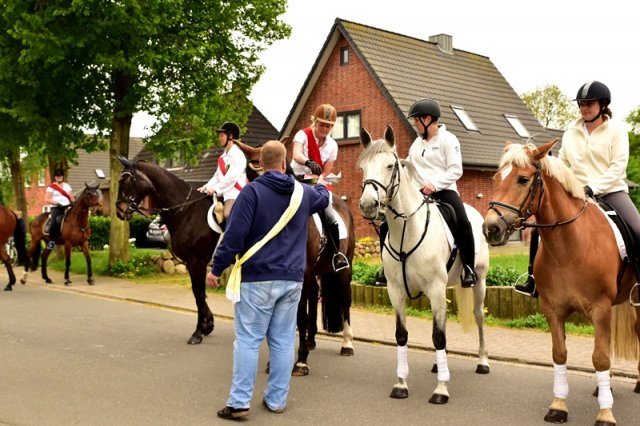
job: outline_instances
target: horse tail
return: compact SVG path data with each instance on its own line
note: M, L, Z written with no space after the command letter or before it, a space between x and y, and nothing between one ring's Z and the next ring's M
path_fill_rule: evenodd
M458 309L458 313L463 331L466 333L473 331L475 325L473 312L474 306L474 296L472 288L462 288L459 286L455 287L456 298Z
M31 258L31 271L35 271L37 270L41 252L41 242L37 241L34 251ZM32 236L33 238L33 233Z
M613 356L617 359L631 360L634 361L640 358L640 344L637 336L634 330L634 325L636 322L636 311L629 302L624 302L614 306L613 305L611 319L611 328L612 350Z
M26 248L26 231L25 224L23 219L16 216L16 225L13 234L14 242L18 255L18 264L24 266L28 269L29 260Z
M343 331L345 318L344 318L342 306L345 301L347 291L350 298L350 282L345 286L343 282L340 278L340 273L331 272L321 275L322 303L322 311L323 329L330 333L337 333Z

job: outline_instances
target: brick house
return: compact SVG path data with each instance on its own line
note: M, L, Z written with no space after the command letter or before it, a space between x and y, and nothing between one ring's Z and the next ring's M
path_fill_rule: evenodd
M338 120L332 132L340 147L339 157L334 167L335 173L342 172L343 180L334 191L347 199L356 222L356 234L357 238L376 235L360 214L358 204L362 175L355 165L362 150L358 137L361 126L366 128L375 139L382 137L386 125L390 124L396 132L398 154L404 158L417 134L406 118L410 105L419 98L431 97L441 105L442 113L441 122L460 139L465 175L457 182L462 199L484 214L487 210L492 190L492 177L496 170L505 141L524 142L531 138L535 143L546 142L552 138L533 115L488 57L453 48L452 36L441 34L422 40L343 20L337 18L283 126L281 135L293 135L298 130L308 126L314 110L320 103L330 103L338 110Z

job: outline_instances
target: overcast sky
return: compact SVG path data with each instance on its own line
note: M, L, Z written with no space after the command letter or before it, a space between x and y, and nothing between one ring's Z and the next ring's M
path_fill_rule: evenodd
M583 82L600 80L611 89L613 117L622 120L640 104L640 13L633 1L557 0L516 1L490 0L448 0L444 1L410 0L377 1L365 0L289 0L288 10L282 19L293 27L290 39L278 42L268 48L261 56L266 71L252 92L251 98L256 106L277 129L281 128L336 19L342 19L426 40L432 35L443 33L453 36L453 48L487 56L519 95L554 83L572 100ZM134 117L131 136L144 136L148 119L139 115Z

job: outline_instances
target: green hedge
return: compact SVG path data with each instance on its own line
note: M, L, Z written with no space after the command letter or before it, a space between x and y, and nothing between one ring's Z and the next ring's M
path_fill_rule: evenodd
M91 250L102 250L104 246L109 244L110 220L109 216L89 216L89 223L92 233L89 242ZM130 237L136 239L136 247L145 247L147 242L146 237L146 232L149 224L155 217L146 217L137 215L132 217L129 223Z

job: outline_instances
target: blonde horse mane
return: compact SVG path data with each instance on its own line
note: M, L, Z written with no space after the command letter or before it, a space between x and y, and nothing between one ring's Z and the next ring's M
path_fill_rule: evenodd
M583 200L585 199L583 184L578 180L570 169L559 158L546 155L540 160L541 168L543 172L556 179L565 190L573 197ZM499 166L500 169L512 164L521 168L527 167L531 162L531 154L536 153L538 149L534 144L529 143L527 144L511 144L506 147Z

